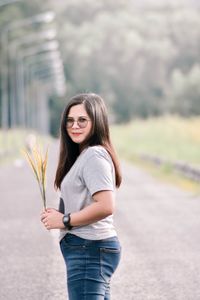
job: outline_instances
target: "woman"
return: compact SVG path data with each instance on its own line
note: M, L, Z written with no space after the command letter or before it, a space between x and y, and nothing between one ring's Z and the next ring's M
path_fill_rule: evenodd
M64 110L61 122L60 155L55 180L55 187L61 190L61 202L59 211L51 208L42 213L41 219L44 225L48 230L60 228L60 246L67 268L67 280L69 300L106 300L110 299L110 281L111 277L118 265L120 258L120 246L113 223L113 214L115 206L115 187L119 187L121 182L121 175L117 158L110 140L107 113L104 102L101 97L95 94L81 94L72 98Z

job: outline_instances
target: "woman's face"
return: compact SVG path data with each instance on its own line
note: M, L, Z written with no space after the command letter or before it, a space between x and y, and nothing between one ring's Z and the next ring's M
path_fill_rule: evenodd
M81 144L86 141L90 134L92 126L92 123L85 109L83 104L79 104L79 105L72 106L69 111L69 113L67 117L67 121L66 125L67 133L74 143Z

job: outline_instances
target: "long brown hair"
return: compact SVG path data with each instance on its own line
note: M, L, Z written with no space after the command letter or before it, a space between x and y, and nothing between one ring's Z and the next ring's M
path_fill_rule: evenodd
M119 187L122 179L121 174L119 163L113 146L110 139L110 136L107 111L103 100L100 96L92 93L88 93L86 94L80 94L73 97L69 102L65 108L63 112L61 120L60 133L60 149L59 160L58 164L54 183L55 187L60 189L61 183L65 175L67 174L79 155L80 154L79 145L73 142L69 136L66 129L66 123L70 108L76 105L83 104L87 113L91 119L92 123L91 133L88 139L84 143L84 147L99 145L103 146L107 150L111 157L114 165L115 170L116 182L116 186Z

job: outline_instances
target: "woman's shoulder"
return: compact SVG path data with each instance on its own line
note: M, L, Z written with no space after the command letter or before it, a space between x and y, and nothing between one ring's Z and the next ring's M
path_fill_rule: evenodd
M110 156L106 149L103 146L99 145L95 145L97 146L92 146L88 147L85 151L85 156L89 157L88 158L93 156L106 158L106 159L110 159Z

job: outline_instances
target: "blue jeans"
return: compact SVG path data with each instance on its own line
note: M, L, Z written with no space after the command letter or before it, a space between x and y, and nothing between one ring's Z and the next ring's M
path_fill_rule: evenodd
M119 263L121 251L120 245L117 237L114 237L101 240L90 240L84 239L69 233L61 240L60 245L67 269L67 281L69 300L110 300L110 280Z

